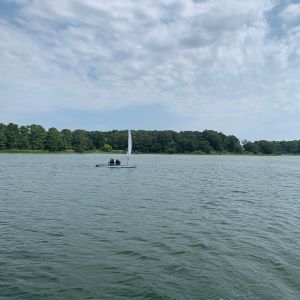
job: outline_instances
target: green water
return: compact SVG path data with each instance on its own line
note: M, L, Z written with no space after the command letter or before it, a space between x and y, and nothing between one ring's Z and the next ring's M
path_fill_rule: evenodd
M139 166L135 169L118 169L96 168L94 164L107 161L111 156L99 155L66 155L0 154L0 299L165 299L300 299L300 157L205 156L155 155L136 155L133 161Z

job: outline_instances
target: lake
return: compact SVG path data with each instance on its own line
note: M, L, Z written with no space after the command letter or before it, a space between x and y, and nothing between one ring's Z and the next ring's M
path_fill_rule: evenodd
M112 155L84 154L0 154L0 299L127 299L300 299L300 156L216 156L172 155L137 155L133 157L137 169L119 169L95 168L95 163L106 162Z

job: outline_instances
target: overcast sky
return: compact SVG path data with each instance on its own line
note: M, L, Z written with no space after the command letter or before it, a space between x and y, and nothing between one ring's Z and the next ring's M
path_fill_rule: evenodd
M144 0L137 1L125 0L0 0L0 122L24 124L38 123L46 127L95 130L126 129L149 129L198 130L211 129L234 135L241 139L300 139L300 1L286 0Z

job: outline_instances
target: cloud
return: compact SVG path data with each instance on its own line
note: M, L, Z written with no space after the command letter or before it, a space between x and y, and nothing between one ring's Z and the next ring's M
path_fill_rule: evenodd
M244 1L240 0L208 1L176 0L151 1L145 0L141 2L120 0L104 1L89 0L85 1L73 0L49 1L23 1L13 1L15 6L9 16L0 21L0 66L3 71L0 75L2 115L16 110L45 111L71 108L103 111L133 105L161 105L174 112L191 118L204 120L208 115L216 121L230 118L239 121L254 116L260 117L271 112L300 111L299 94L299 40L300 31L297 26L289 26L280 38L271 35L272 25L266 16L272 13L278 1L266 0ZM299 4L291 4L279 12L280 18L285 20L298 17Z
M282 11L281 16L282 17L284 21L293 21L298 19L299 21L300 15L300 3L294 3L289 5Z

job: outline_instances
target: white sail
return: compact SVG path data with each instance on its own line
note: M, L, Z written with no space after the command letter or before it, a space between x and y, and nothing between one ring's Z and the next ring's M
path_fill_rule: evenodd
M132 131L128 130L128 149L127 154L128 160L130 156L132 151L132 143L131 132Z

